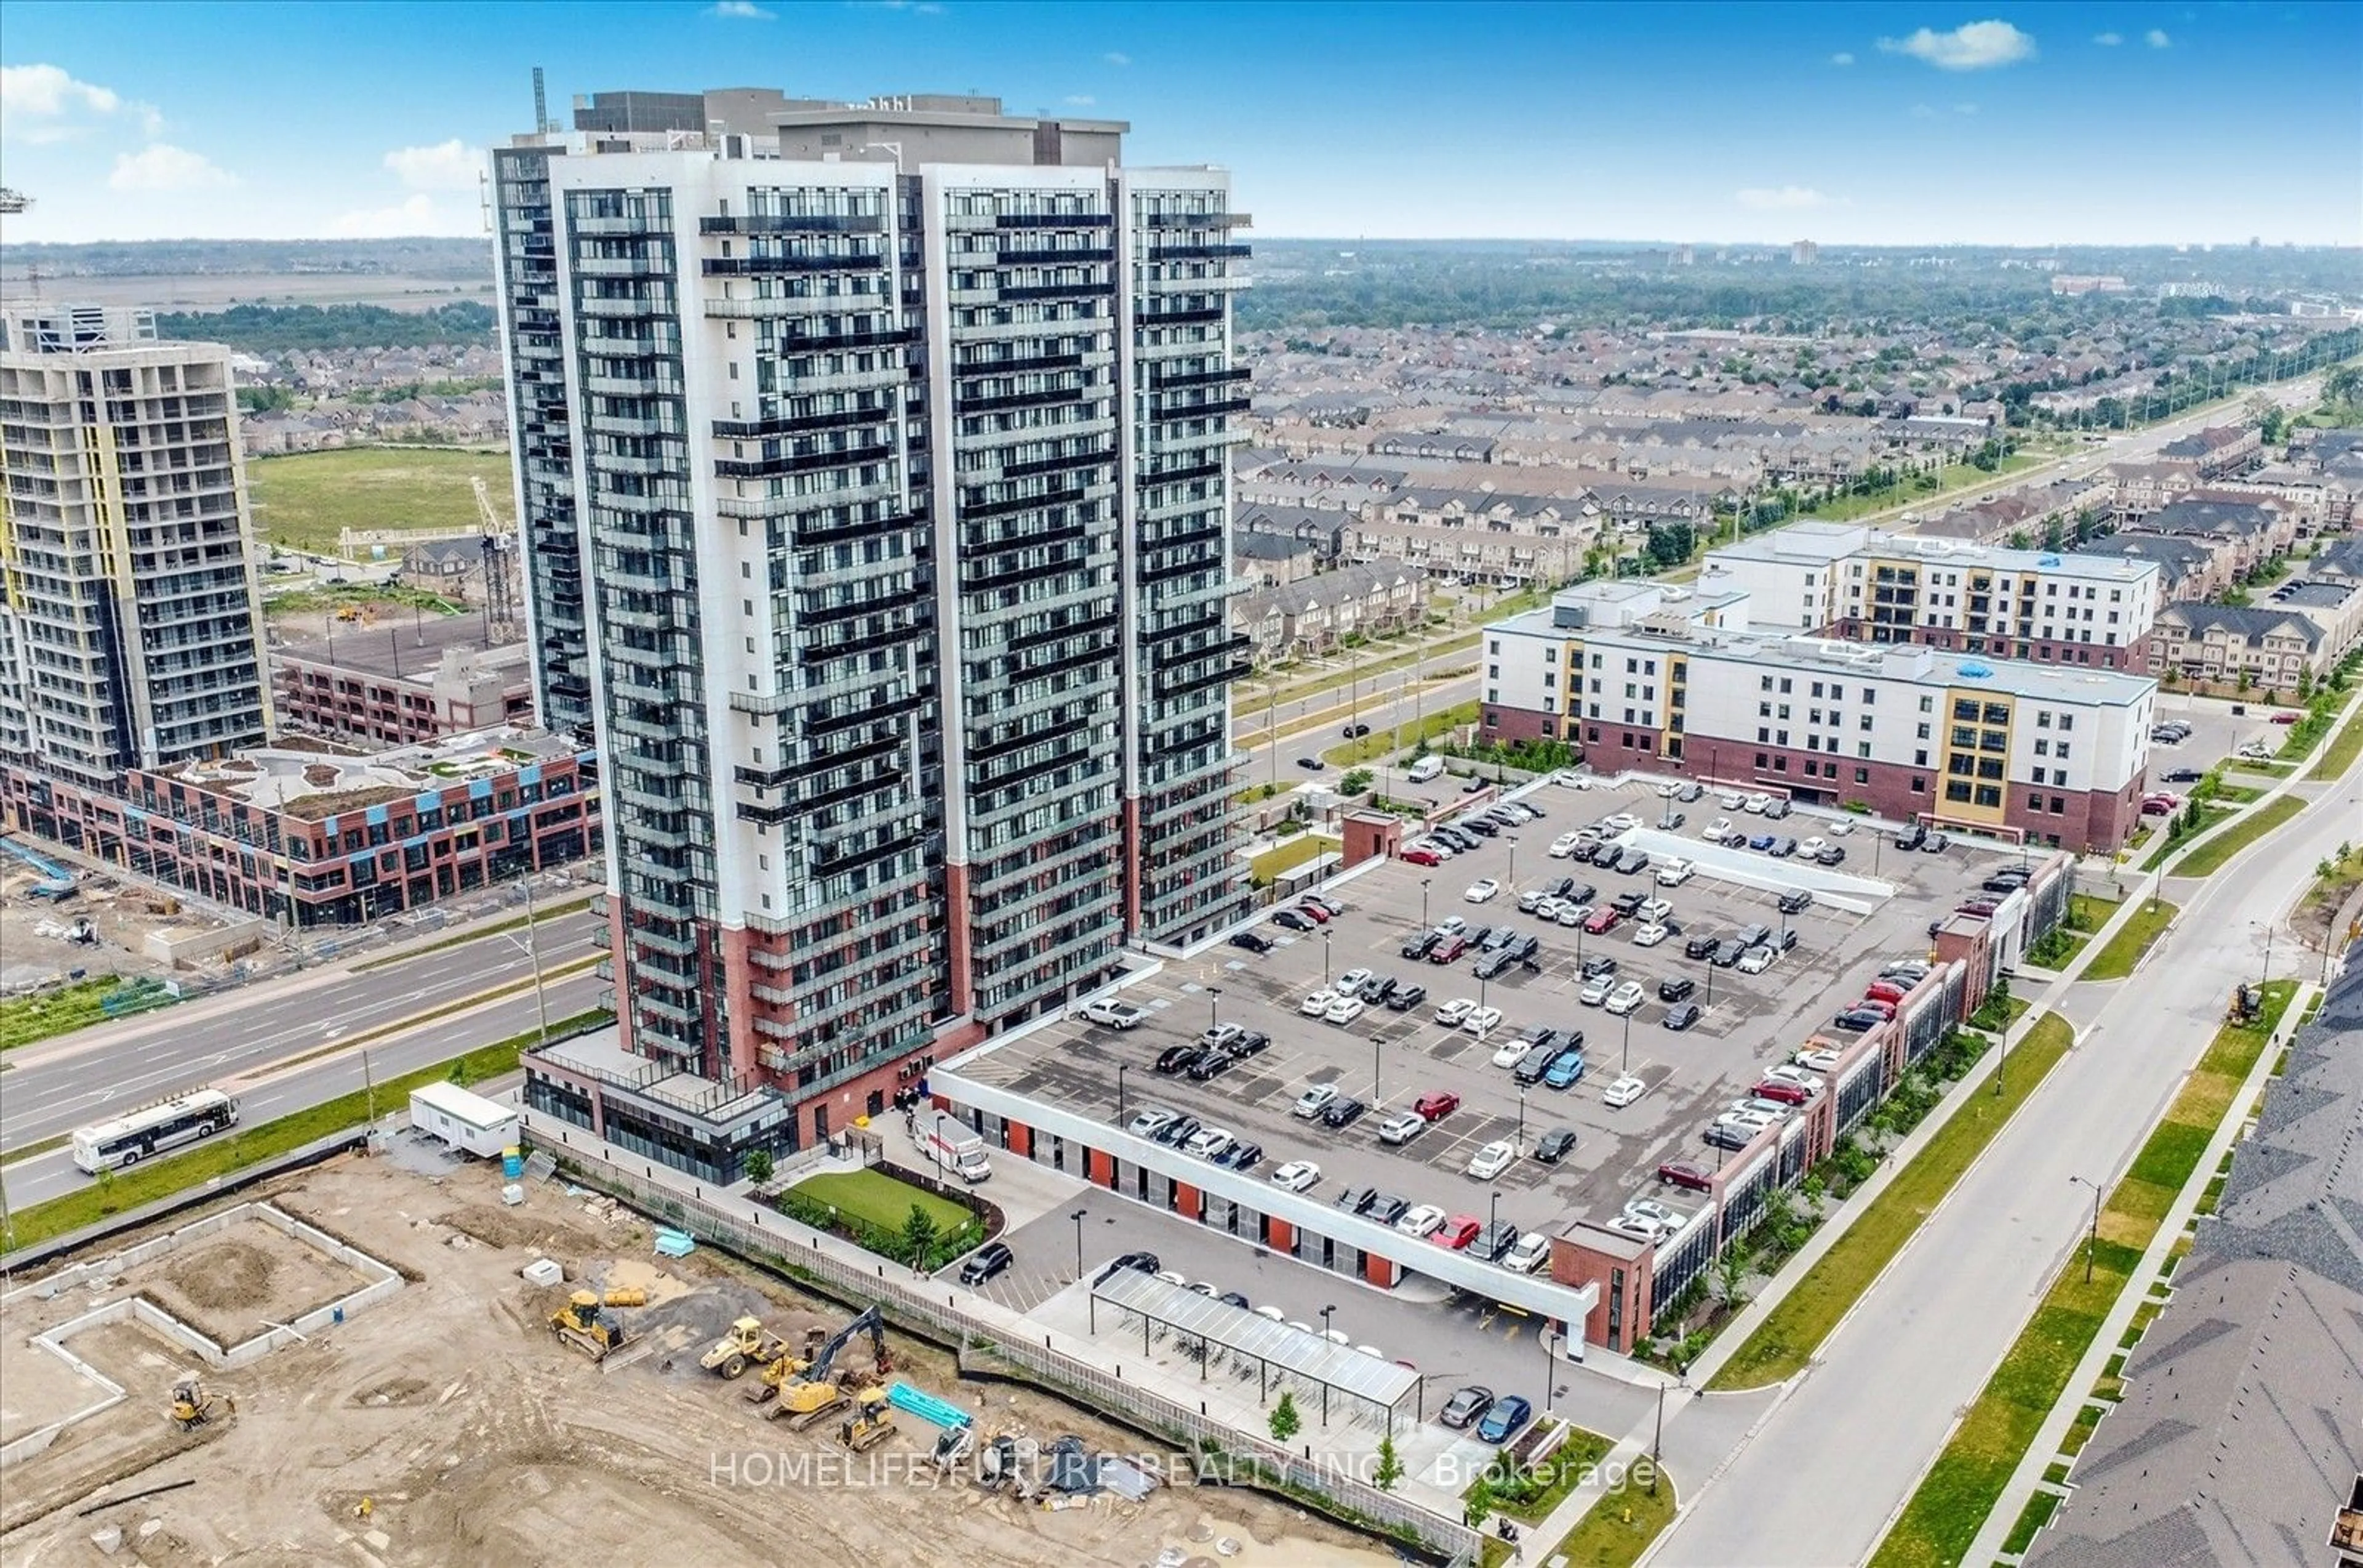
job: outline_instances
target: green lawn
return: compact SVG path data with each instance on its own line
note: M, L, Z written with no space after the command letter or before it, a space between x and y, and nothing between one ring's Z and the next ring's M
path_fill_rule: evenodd
M2269 984L2263 1015L2255 1025L2223 1027L2125 1176L2103 1204L2087 1284L2085 1247L2075 1249L2030 1320L1873 1556L1871 1568L1947 1568L1961 1562L2043 1422L2069 1391L2069 1379L2121 1293L2131 1281L2173 1197L2197 1171L2206 1145L2234 1101L2295 990L2293 981Z
M1924 491L1909 481L1867 495L1841 495L1821 505L1801 510L1792 520L1847 521L1900 506L1940 505L1957 492L1989 484L2047 461L2043 454L2015 452L2002 459L1995 471L1989 472L1967 463L1949 464L1941 471L1937 488Z
M1678 1502L1674 1482L1660 1470L1655 1488L1635 1485L1603 1496L1553 1550L1532 1560L1547 1564L1563 1560L1569 1568L1627 1568L1641 1558L1676 1515Z
M2363 755L2363 713L2358 713L2341 728L2327 751L2307 775L2310 780L2322 781L2338 778Z
M960 1229L972 1218L967 1209L876 1170L862 1170L811 1176L789 1190L796 1195L831 1206L843 1214L892 1232L901 1233L914 1204L926 1211L943 1235Z
M1374 728L1370 735L1329 748L1322 753L1324 760L1336 766L1353 766L1392 756L1426 741L1434 740L1456 729L1477 723L1481 710L1479 703L1470 702L1423 715L1418 724L1406 723L1387 728Z
M2002 1096L1971 1088L1977 1101L1961 1107L1769 1313L1707 1385L1714 1390L1749 1389L1782 1381L1802 1370L1831 1330L1910 1239L2073 1042L2072 1028L2058 1014L2047 1014L2010 1052Z
M2196 827L2178 836L2168 835L2162 831L2141 866L2144 871L2155 871L2201 834L2228 819L2233 814L2229 806L2202 801L2198 806L2199 818Z
M0 1001L0 1051L64 1034L109 1019L165 1006L177 999L152 980L127 984L111 974L73 983L54 989ZM121 992L116 1012L107 1011L106 998Z
M2302 811L2307 803L2298 796L2286 795L2250 813L2191 853L2175 869L2175 875L2206 876L2220 869L2245 848L2288 822Z
M1253 857L1250 865L1254 884L1259 887L1270 885L1280 874L1341 848L1341 840L1309 832L1300 833Z
M268 542L312 552L336 552L341 528L373 529L475 527L481 519L469 480L481 475L504 517L509 511L511 468L507 453L456 450L360 448L256 459L247 465L257 531Z
M2125 925L2111 939L2081 973L2085 980L2120 980L2131 974L2137 962L2179 911L2170 902L2144 900Z
M1595 1469L1614 1447L1614 1440L1602 1434L1571 1427L1545 1463L1530 1490L1519 1495L1500 1489L1501 1463L1489 1466L1482 1478L1494 1487L1492 1496L1493 1509L1523 1524L1531 1525L1543 1521L1581 1482L1588 1472ZM1472 1481L1463 1498L1478 1485Z
M244 1126L182 1153L136 1166L128 1173L109 1173L73 1193L15 1213L6 1247L28 1246L236 1172L366 1121L372 1095L364 1089L269 1122ZM380 1116L405 1108L410 1090L434 1081L477 1083L516 1071L520 1051L539 1038L537 1029L478 1049L453 1060L377 1083L373 1102ZM551 1022L553 1037L603 1025L612 1015L596 1010Z

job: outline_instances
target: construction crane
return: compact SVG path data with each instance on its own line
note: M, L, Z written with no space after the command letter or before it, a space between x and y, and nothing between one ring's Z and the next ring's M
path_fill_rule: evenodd
M34 205L33 199L12 188L0 187L0 216L20 215Z
M487 641L515 634L516 601L510 586L509 564L516 537L494 509L484 480L479 475L471 475L471 484L484 530L481 538L482 568L483 573Z

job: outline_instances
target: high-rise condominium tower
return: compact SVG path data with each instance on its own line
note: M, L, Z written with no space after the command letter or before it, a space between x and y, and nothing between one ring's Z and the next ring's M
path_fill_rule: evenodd
M0 465L6 486L0 519L0 755L89 784L113 785L124 770L219 754L265 740L271 718L255 569L228 350L217 345L158 341L150 311L29 303L0 310Z
M494 153L499 255L538 681L548 722L595 728L605 760L618 1009L633 1050L711 1076L771 1085L815 1109L796 1140L827 1131L826 1094L876 1084L947 1040L1018 1021L1110 976L1127 943L1186 944L1245 911L1227 693L1242 664L1226 617L1229 417L1247 406L1229 311L1243 247L1223 171L1120 167L1121 123L1008 117L995 99L907 97L849 106L741 89L703 95L605 95L577 106L577 133L523 138Z

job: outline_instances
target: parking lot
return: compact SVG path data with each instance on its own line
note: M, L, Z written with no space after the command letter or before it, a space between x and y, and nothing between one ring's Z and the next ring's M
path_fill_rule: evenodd
M1675 1157L1711 1166L1719 1157L1699 1136L1709 1118L1854 997L1885 962L1925 953L1928 929L2010 852L1958 840L1943 854L1901 852L1865 827L1837 840L1849 852L1841 873L1740 852L1750 884L1705 871L1678 887L1549 858L1548 848L1561 833L1622 811L1654 825L1669 806L1647 783L1581 790L1547 785L1523 797L1546 816L1435 868L1385 861L1332 889L1342 913L1308 933L1259 926L1275 943L1266 954L1221 946L1123 991L1146 1017L1129 1031L1071 1020L978 1061L974 1074L1104 1123L1154 1106L1167 1106L1262 1147L1261 1175L1293 1159L1321 1166L1320 1198L1359 1185L1482 1221L1497 1216L1523 1229L1556 1233L1577 1218L1608 1218L1632 1195L1656 1192L1656 1165ZM1594 884L1602 900L1627 889L1667 897L1680 932L1656 947L1636 947L1632 921L1595 937L1516 912L1520 891L1566 876ZM1448 966L1402 958L1405 937L1454 915L1474 927L1506 924L1538 940L1535 961L1481 983L1470 973L1474 951ZM1586 1074L1568 1089L1519 1085L1494 1052L1533 1025L1583 1032ZM1306 996L1356 968L1425 984L1427 999L1406 1012L1371 1006L1346 1024L1327 1024L1299 1011ZM1157 1057L1220 1021L1267 1034L1270 1045L1205 1083L1155 1073ZM1748 923L1797 930L1796 947L1754 975L1683 956L1689 934L1727 934ZM1607 956L1648 998L1627 1018L1580 1002L1581 960ZM1461 1104L1404 1145L1388 1146L1377 1135L1384 1117L1437 1090L1459 1095ZM1712 796L1681 806L1686 840L1717 815L1803 839L1829 832L1831 818L1801 810L1779 824L1725 811ZM1297 1096L1321 1084L1370 1103L1369 1114L1336 1130L1290 1114ZM1789 882L1827 886L1847 873L1863 879L1847 908L1826 896L1783 922L1775 895ZM1668 1031L1657 987L1670 976L1692 980L1704 1016L1685 1032ZM1438 1005L1458 997L1501 1009L1501 1023L1482 1038L1436 1022ZM1472 1154L1497 1139L1515 1141L1521 1156L1490 1182L1466 1173ZM1601 1100L1605 1084L1626 1071L1649 1084L1636 1104L1613 1110ZM1539 1138L1559 1128L1576 1133L1576 1148L1557 1165L1529 1158ZM1464 890L1490 876L1503 888L1482 905L1464 901ZM1673 841L1645 827L1634 841L1661 849Z
M2276 753L2288 738L2288 728L2272 723L2273 713L2294 710L2294 706L2277 708L2259 700L2235 702L2160 689L2153 702L2156 719L2160 722L2173 720L2190 724L2193 733L2178 743L2152 742L2148 764L2148 784L2181 794L2191 781L2168 779L2168 773L2185 770L2202 773L2232 755L2241 744L2255 742ZM2246 710L2234 715L2235 706Z

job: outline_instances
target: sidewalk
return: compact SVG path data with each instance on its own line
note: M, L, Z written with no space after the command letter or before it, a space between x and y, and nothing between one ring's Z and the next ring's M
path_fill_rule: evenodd
M2003 1543L2043 1483L2044 1473L2060 1459L2060 1444L2106 1370L2140 1306L2151 1299L2168 1256L2192 1225L2199 1202L2247 1125L2249 1113L2319 987L2302 981L2252 1070L2224 1115L2203 1154L2165 1215L2143 1256L2068 1381L2060 1399L2038 1429L1963 1561L1976 1564L2014 1560L2002 1557ZM2072 1251L2062 1267L2074 1264ZM2120 1171L2110 1185L2124 1179Z

